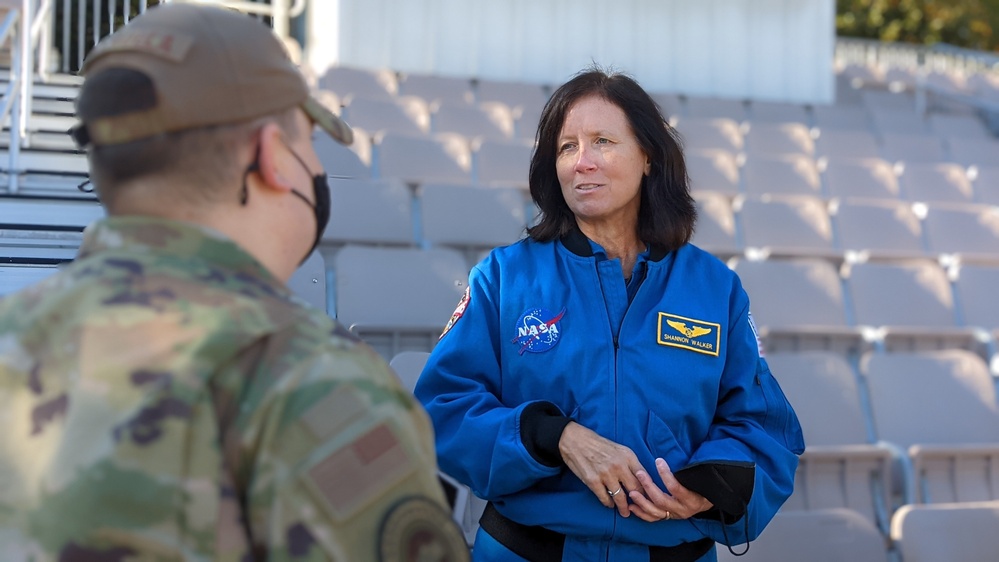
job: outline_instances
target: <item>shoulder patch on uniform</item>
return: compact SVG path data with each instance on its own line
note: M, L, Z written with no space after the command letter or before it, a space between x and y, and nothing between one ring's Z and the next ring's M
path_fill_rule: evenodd
M403 500L392 507L381 523L378 540L378 560L382 562L390 562L416 560L431 560L443 562L464 562L470 559L464 536L451 518L442 507L426 498L420 497L412 497Z
M465 288L465 290L456 308L439 337L439 340L443 338L453 327L465 312L470 301L470 286Z
M315 439L322 440L334 435L344 426L362 417L366 413L368 404L361 395L349 384L343 384L334 388L323 398L305 412L300 419L303 424L312 434Z
M522 355L526 352L541 353L551 349L559 342L561 335L561 327L560 322L566 312L565 307L557 314L552 314L548 309L541 307L531 307L524 311L517 321L516 328L516 335L511 342L519 346L519 354Z
M308 483L319 492L336 520L343 520L381 495L383 491L392 487L415 469L415 465L404 445L387 422L383 422L367 431L318 462L306 472L305 476Z
M664 312L659 312L658 317L657 342L661 345L685 349L699 353L715 356L719 355L720 349L721 327L719 323L708 322Z
M765 347L762 339L759 334L759 332L754 320L751 311L748 314L748 321L756 340L758 351L760 358L765 357Z

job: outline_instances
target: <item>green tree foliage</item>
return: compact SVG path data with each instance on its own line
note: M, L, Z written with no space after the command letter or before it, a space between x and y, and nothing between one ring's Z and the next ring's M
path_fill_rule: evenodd
M930 45L941 42L976 50L995 50L999 44L999 0L837 0L836 28L839 36L868 38L894 42L904 42Z

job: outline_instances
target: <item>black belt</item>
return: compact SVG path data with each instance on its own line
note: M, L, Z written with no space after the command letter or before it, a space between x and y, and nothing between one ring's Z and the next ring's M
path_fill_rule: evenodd
M513 521L500 514L490 502L486 507L480 520L480 526L499 543L517 555L532 562L550 562L562 560L565 535L539 526L526 526ZM684 543L671 547L649 546L650 562L694 562L713 549L714 541L708 537L697 541Z

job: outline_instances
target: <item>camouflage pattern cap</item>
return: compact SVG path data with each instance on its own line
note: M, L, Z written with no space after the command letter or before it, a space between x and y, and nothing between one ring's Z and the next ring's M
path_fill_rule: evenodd
M100 42L88 56L80 73L86 77L76 104L76 113L82 124L72 132L79 144L106 145L124 143L174 131L247 121L298 106L320 127L342 144L350 144L354 137L347 125L310 95L305 78L289 57L284 45L266 25L244 14L220 8L184 3L167 3L151 9ZM139 84L121 80L124 75L142 77Z

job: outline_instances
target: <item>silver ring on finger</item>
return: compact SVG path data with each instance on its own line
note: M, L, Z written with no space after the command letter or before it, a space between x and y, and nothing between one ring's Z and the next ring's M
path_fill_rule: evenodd
M613 491L609 489L607 489L607 494L608 492L609 496L613 497L620 493L621 492L623 488L619 487L617 490Z
M667 509L665 519L668 520L672 519L671 518L671 513Z

